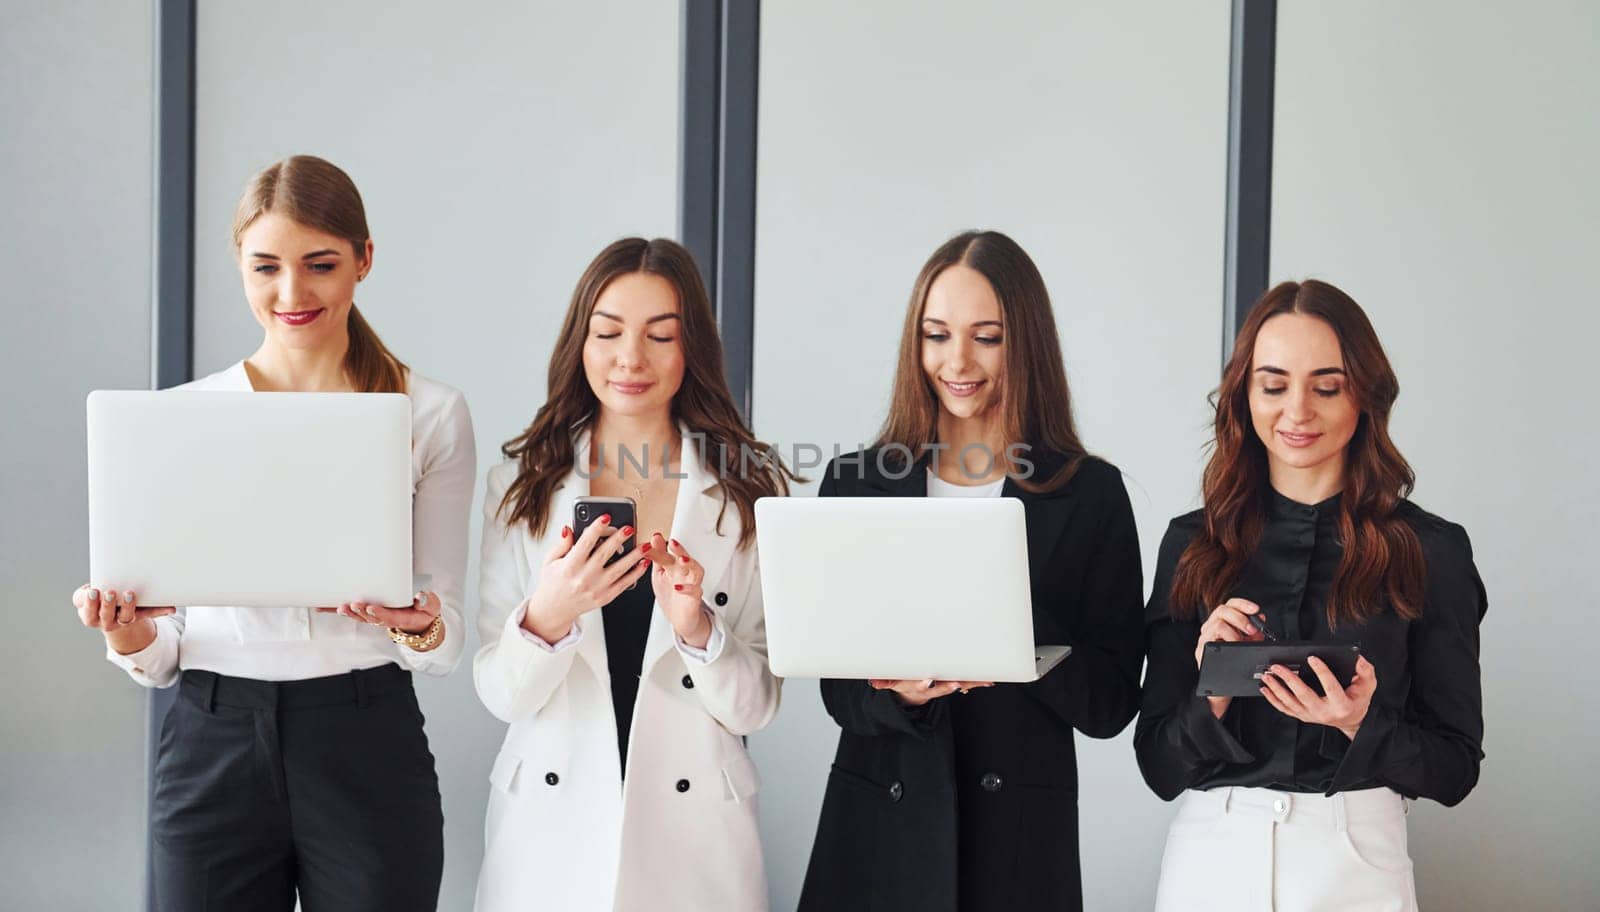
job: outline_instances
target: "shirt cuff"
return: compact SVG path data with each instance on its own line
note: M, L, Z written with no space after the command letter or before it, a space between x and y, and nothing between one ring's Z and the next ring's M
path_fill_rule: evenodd
M1319 751L1327 759L1339 761L1327 794L1348 790L1352 785L1374 781L1383 763L1382 756L1387 743L1398 722L1396 713L1373 704L1358 728L1354 739L1348 739L1336 728L1328 727L1324 733Z
M574 646L580 641L582 634L581 620L574 620L571 630L559 640L552 644L523 627L526 616L527 604L526 599L509 617L507 623L509 631L548 653L558 653Z
M719 657L725 644L725 636L722 624L716 614L709 608L702 605L702 610L710 622L712 629L706 644L703 648L693 646L684 641L680 636L674 636L675 644L680 653L702 665L709 664Z
M162 660L160 636L158 627L158 635L143 649L133 653L125 654L117 653L108 643L106 647L106 659L121 668L141 683L151 686L156 686L156 680L150 670L157 667Z
M1179 722L1184 734L1200 756L1208 760L1219 760L1227 763L1240 764L1254 762L1255 756L1243 746L1223 722L1214 715L1207 697L1197 695L1190 698L1188 704L1179 714Z

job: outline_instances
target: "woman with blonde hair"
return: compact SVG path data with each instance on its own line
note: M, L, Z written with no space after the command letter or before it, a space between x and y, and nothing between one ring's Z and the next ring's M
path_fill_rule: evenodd
M360 194L345 172L319 157L295 156L270 165L251 180L236 209L233 237L246 298L264 336L254 355L184 387L195 390L406 393L412 402L413 574L432 581L410 606L389 607L357 601L334 606L273 608L143 606L137 592L107 580L81 587L72 597L82 622L103 632L109 659L145 687L181 686L178 699L163 723L156 765L151 824L154 892L159 910L290 910L298 901L305 910L433 910L442 871L442 820L438 782L411 680L412 671L444 676L458 664L466 636L461 611L475 455L470 415L461 393L411 370L387 349L353 303L356 290L372 269L374 249ZM315 547L331 530L307 528L303 539L282 544L286 554ZM354 515L341 535L360 534L361 517Z

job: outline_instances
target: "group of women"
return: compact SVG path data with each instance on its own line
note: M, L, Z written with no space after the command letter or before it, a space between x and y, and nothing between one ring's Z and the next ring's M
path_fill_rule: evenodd
M1069 658L1035 683L824 680L822 701L841 729L800 900L804 910L1080 909L1075 733L1109 739L1136 717L1136 762L1160 798L1183 798L1167 839L1156 900L1159 909L1414 909L1404 816L1410 798L1458 803L1476 783L1482 732L1477 630L1486 604L1465 531L1406 500L1414 475L1388 434L1398 383L1369 321L1351 298L1325 282L1280 283L1251 311L1220 381L1202 508L1171 521L1146 605L1132 507L1116 467L1090 454L1077 433L1049 294L1032 260L1005 234L968 231L940 245L914 281L885 424L873 449L828 464L820 496L1018 497L1025 509L1036 638L1073 646ZM760 781L744 742L778 713L781 682L768 670L754 519L757 498L786 495L796 476L780 463L718 458L764 447L745 424L727 386L714 316L694 261L676 242L627 238L605 248L581 275L549 360L546 401L487 475L473 677L480 700L509 729L492 766L478 909L763 909L768 904L756 807ZM154 881L160 909L434 909L443 862L441 797L410 673L449 674L464 651L468 523L476 463L470 414L460 392L413 372L384 345L353 304L375 252L357 188L340 168L300 155L260 171L241 198L232 230L247 301L265 334L253 355L190 386L198 389L406 392L413 408L414 570L426 587L407 608L357 603L296 608L142 606L138 593L98 579L73 593L81 622L104 633L108 658L145 686L181 688L161 733L152 814ZM1206 642L1287 640L1361 645L1362 661L1347 687L1314 659L1319 689L1280 665L1263 674L1259 700L1195 696ZM585 495L631 498L637 518L618 526L606 515L575 535L572 506ZM930 555L929 573L986 573L951 554ZM286 564L331 530L282 544Z

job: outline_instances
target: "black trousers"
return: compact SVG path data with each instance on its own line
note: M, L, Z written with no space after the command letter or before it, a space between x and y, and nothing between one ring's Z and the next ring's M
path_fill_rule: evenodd
M409 672L392 664L330 677L273 683L190 670L183 673L179 697L163 726L155 775L152 826L156 905L161 912L210 910L284 912L294 909L297 891L303 911L435 910L443 864L442 817L437 778Z

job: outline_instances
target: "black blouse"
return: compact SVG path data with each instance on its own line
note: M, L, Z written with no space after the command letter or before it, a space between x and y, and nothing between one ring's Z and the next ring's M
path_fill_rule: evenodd
M1333 727L1302 723L1277 711L1263 698L1235 698L1220 721L1212 713L1207 699L1195 694L1198 675L1194 654L1204 616L1175 622L1168 611L1175 564L1203 523L1200 510L1174 519L1161 543L1152 594L1146 610L1147 667L1135 737L1136 754L1145 780L1160 797L1169 801L1186 789L1244 786L1323 794L1386 786L1408 797L1428 797L1450 806L1462 800L1477 782L1483 730L1479 662L1479 626L1487 601L1465 530L1404 501L1399 512L1419 536L1427 567L1422 617L1409 623L1387 608L1367 622L1330 628L1325 614L1329 590L1344 549L1337 536L1338 496L1311 507L1273 493L1268 494L1268 513L1260 545L1231 596L1256 602L1279 640L1358 644L1375 669L1378 689L1353 741Z
M652 615L654 610L654 594L647 575L632 588L623 592L601 609L610 685L615 717L622 776L626 775L628 740Z

